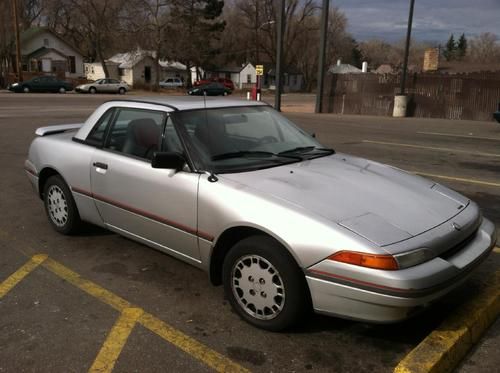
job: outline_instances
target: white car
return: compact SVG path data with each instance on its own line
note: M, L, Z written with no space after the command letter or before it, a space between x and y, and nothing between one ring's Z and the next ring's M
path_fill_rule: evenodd
M177 88L182 87L185 85L184 84L180 78L168 78L159 82L160 87L163 88Z
M90 83L80 85L75 88L75 92L85 93L89 93L93 94L98 93L114 93L125 94L129 90L129 86L125 83L115 79L104 78L106 79L100 79Z
M76 232L81 221L95 224L157 249L207 271L213 284L224 286L227 299L243 319L260 328L279 331L301 321L311 309L319 313L379 323L396 322L410 317L461 284L490 253L496 242L495 226L482 213L473 201L441 185L390 166L336 152L323 146L315 139L264 103L223 98L184 97L137 97L132 100L113 100L103 104L83 123L38 128L25 165L26 173L37 194L44 202L49 222L56 231L67 234Z

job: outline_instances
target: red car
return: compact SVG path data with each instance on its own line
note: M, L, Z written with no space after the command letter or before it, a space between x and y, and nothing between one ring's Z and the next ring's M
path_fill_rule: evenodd
M217 82L223 84L224 86L232 91L236 88L232 80L225 78L211 78L209 79L201 79L194 82L194 86L206 85L212 82Z

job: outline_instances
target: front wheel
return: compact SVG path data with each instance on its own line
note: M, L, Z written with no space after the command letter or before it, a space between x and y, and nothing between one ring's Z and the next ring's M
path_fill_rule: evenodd
M121 95L125 94L126 92L125 88L121 87L120 89L119 87L118 93Z
M90 87L89 92L89 93L94 94L97 92L96 88L94 87Z
M54 229L59 232L68 235L76 233L80 228L82 223L74 200L71 191L62 178L58 175L54 175L49 178L45 184L44 189L44 202L45 208L49 221Z
M311 309L310 302L310 297L304 275L291 255L277 241L267 236L251 236L237 243L226 256L223 267L223 276L225 293L235 311L246 321L257 327L272 331L281 331L294 325Z
M66 89L64 87L60 87L59 89L59 93L63 94L66 93Z
M23 92L25 93L29 93L30 91L29 87L28 86L24 86L23 88Z

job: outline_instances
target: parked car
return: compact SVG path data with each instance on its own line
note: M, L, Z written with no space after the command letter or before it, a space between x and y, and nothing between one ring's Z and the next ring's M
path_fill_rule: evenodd
M188 95L202 95L206 94L208 96L214 96L223 95L225 96L231 94L231 90L225 87L222 83L212 82L207 84L199 86L196 86L188 90Z
M11 91L19 93L40 92L56 92L63 93L73 90L73 86L71 83L61 80L60 80L53 76L39 76L26 81L13 83L7 88Z
M497 111L493 113L493 116L497 121L498 122L500 123L500 104L499 102L498 109Z
M234 82L233 84L232 80L225 78L214 78L213 81L215 81L224 85L224 86L232 91L234 91L235 87Z
M210 79L204 79L195 81L193 85L196 87L197 86L201 86L209 84L212 82L222 83L225 87L232 91L235 89L234 83L230 79L222 78L212 78Z
M95 224L159 250L207 271L213 284L223 284L226 296L237 313L251 325L270 330L281 330L301 321L311 308L320 313L373 322L394 322L406 319L460 285L489 254L496 241L495 227L471 200L437 183L390 166L336 152L327 148L267 105L259 102L229 99L157 98L149 97L138 100L113 100L102 105L83 123L38 128L25 165L27 175L38 196L43 200L49 222L56 231L65 234L77 233L82 221Z
M160 87L165 88L176 88L183 87L184 85L183 81L179 78L168 78L159 82Z
M129 90L129 86L124 82L114 79L104 78L88 83L80 85L75 88L76 92L83 93L89 93L93 94L98 93L114 93L125 94Z

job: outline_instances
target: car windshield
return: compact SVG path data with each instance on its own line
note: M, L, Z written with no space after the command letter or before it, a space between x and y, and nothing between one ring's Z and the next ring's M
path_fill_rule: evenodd
M175 112L171 115L173 119L187 138L190 150L195 153L196 168L220 173L249 171L325 156L332 154L333 150L323 148L321 144L313 138L270 107L264 106L247 106Z

